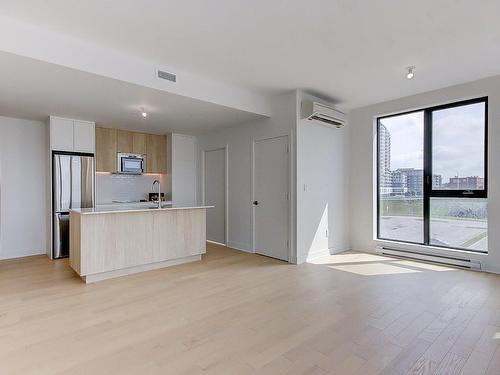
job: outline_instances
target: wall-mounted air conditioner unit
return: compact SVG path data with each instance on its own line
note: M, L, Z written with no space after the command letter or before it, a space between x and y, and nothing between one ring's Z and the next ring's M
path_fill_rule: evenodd
M343 127L346 123L346 115L342 112L317 102L309 101L303 101L302 104L302 113L301 118L305 119L319 123L323 125L332 126L339 128Z

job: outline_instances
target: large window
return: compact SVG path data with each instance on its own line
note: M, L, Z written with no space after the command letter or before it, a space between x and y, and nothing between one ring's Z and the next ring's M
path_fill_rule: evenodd
M377 237L382 239L476 251L487 252L487 97L463 102L378 118L378 180L378 210Z

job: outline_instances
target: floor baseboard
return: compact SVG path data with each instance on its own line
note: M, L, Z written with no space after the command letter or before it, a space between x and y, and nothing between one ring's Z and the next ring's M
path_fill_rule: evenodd
M254 253L253 249L249 248L251 247L246 244L242 244L242 243L228 241L227 243L227 247L228 247L245 252L250 253Z

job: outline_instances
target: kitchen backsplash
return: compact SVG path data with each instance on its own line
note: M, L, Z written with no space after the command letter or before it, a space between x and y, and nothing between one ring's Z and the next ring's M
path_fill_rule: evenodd
M171 186L168 175L145 175L133 176L129 175L107 174L96 173L96 202L98 205L111 203L114 201L138 201L148 198L148 193L152 192L152 182L160 177L161 186L162 190L165 194L167 199L170 199L171 193ZM154 188L156 192L157 187Z

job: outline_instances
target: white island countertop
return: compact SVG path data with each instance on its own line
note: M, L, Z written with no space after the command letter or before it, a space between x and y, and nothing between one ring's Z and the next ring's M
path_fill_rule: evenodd
M180 210L203 209L214 208L214 206L203 206L189 205L171 204L167 204L158 209L156 205L152 204L152 205L148 207L140 206L135 207L127 206L122 207L98 206L94 208L85 208L71 209L70 211L81 214L101 214L112 213L135 212L150 212L172 210Z

